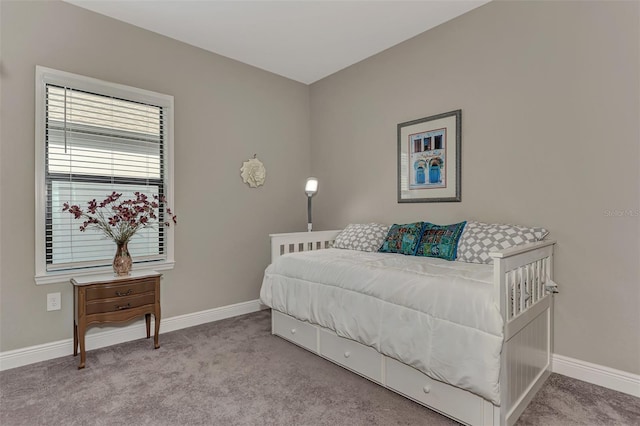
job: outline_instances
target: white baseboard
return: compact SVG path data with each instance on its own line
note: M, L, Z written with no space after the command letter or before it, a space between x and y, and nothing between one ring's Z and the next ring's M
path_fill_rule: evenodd
M556 354L552 356L552 371L556 373L594 384L638 397L640 397L640 375L634 374L600 365L579 360Z
M266 308L258 300L254 300L203 311L182 315L161 320L161 333L169 332L206 323L220 320L258 311ZM6 370L59 357L73 355L73 338L53 342L0 353L0 371ZM138 323L106 331L89 334L85 336L86 350L91 350L146 337L146 327L144 321ZM152 318L152 331L155 323Z

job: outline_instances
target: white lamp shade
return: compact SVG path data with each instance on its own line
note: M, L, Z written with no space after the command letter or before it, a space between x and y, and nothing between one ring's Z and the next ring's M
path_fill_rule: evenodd
M305 189L305 191L308 196L313 196L318 190L318 179L313 177L309 177L306 182Z

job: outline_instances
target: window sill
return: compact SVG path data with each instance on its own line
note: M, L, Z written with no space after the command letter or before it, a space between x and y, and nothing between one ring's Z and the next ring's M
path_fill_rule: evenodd
M37 285L42 285L66 282L75 277L93 275L113 272L113 268L110 266L103 266L105 267L90 268L71 271L49 272L45 274L35 276L34 278ZM149 262L144 264L134 265L132 269L134 271L159 271L174 269L175 261L165 261L161 262Z

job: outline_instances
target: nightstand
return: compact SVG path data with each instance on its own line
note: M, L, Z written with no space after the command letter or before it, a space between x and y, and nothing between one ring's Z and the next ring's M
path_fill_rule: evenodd
M80 362L78 369L84 368L86 359L85 346L85 335L87 327L92 324L113 323L129 321L144 314L146 322L147 338L150 338L150 327L151 313L155 317L154 348L159 348L159 333L161 313L160 308L160 279L162 275L154 271L138 271L124 277L119 277L109 274L85 276L71 279L74 289L74 356L78 355L78 343L80 348Z

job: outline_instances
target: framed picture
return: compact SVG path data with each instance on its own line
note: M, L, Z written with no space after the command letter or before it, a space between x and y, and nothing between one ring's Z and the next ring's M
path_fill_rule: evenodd
M398 124L397 128L398 146L398 203L425 202L461 202L461 109L445 113Z

